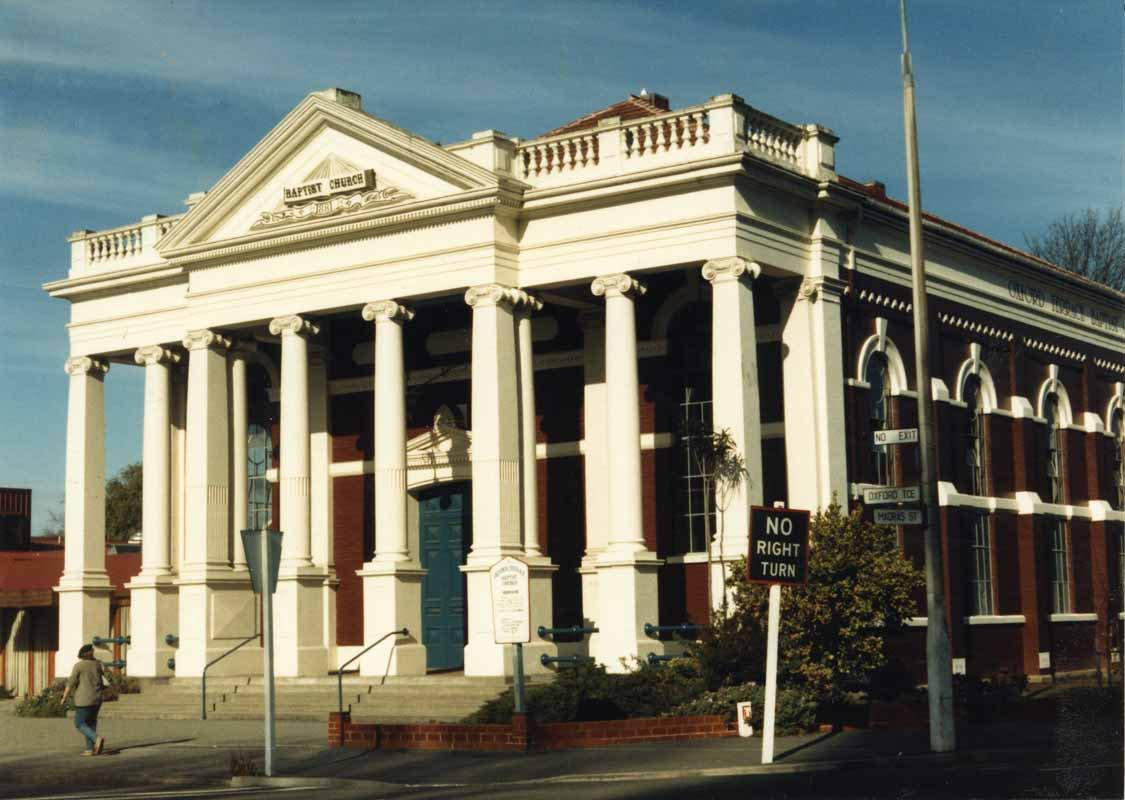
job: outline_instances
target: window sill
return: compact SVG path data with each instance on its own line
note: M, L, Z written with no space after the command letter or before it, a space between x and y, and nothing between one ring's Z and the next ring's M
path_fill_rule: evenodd
M1023 624L1027 622L1024 614L1012 614L1010 615L976 615L965 617L965 623L971 626L986 625L1017 624Z
M1097 613L1052 613L1049 617L1050 622L1089 622L1097 620Z
M703 552L692 552L683 554L671 555L665 558L665 563L670 564L690 564L707 563L707 553Z

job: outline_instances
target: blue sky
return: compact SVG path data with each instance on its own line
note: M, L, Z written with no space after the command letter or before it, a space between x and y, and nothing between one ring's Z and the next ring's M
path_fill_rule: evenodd
M67 274L70 231L114 227L150 213L179 213L188 193L208 188L310 91L336 85L362 93L365 111L438 141L457 141L488 127L527 138L646 88L667 95L675 108L730 91L783 120L826 124L840 135L836 166L850 178L883 180L892 195L905 197L897 0L750 0L699 3L573 2L554 3L416 2L50 2L0 5L0 393L0 485L33 488L35 531L63 492L66 407L67 303L48 299L39 286ZM1122 9L1119 0L913 0L910 4L911 42L917 79L923 199L926 209L1015 245L1059 214L1122 203ZM107 472L140 457L142 370L116 366L107 378Z

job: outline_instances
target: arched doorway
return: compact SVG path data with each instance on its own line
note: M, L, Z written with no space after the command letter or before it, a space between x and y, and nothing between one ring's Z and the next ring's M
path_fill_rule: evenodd
M426 648L427 670L462 669L466 639L466 580L459 567L464 564L471 542L471 484L467 482L440 484L418 493L419 551L421 566L428 571L422 580L422 642Z

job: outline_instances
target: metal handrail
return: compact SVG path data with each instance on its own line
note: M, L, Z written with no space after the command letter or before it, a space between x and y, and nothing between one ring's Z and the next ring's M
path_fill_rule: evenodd
M201 687L202 719L206 721L207 717L206 688L207 670L216 663L242 647L246 644L255 639L260 639L261 633L246 638L238 644L226 651L209 662L205 666L202 675Z
M408 628L404 627L401 629L392 631L384 635L351 658L339 667L335 672L338 679L338 709L339 713L343 713L342 691L342 679L345 668L383 641L391 636L396 635L408 636L409 632Z

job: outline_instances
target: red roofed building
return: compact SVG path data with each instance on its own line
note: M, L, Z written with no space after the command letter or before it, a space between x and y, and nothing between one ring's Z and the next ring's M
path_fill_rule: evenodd
M272 526L285 532L277 599L277 674L322 676L389 632L406 626L410 636L385 640L359 661L362 674L408 675L442 668L498 676L511 672L511 645L496 642L488 570L505 555L529 564L532 625L597 627L597 634L576 644L535 637L524 647L528 671L546 671L539 657L582 653L615 670L681 645L647 635L646 624L706 622L722 595L724 575L749 552L751 507L780 501L797 510L877 502L877 491L919 482L915 451L876 443L884 431L916 427L918 415L907 213L879 184L854 181L837 172L836 133L820 125L780 120L727 93L675 108L662 96L644 91L527 140L486 129L441 146L367 113L358 94L330 88L310 94L214 185L174 218L137 212L137 223L72 235L70 271L45 289L71 304L67 464L68 568L59 579L60 657L67 663L106 612L110 576L103 565L104 385L119 369L145 371L143 568L129 583L133 618L132 675L168 675L165 632L178 633L175 675L198 678L206 662L258 629L239 531ZM1106 667L1119 649L1125 515L1125 296L935 215L926 215L924 230L940 504L953 668L973 674L1020 673L1033 677ZM691 459L699 425L730 432L750 476L719 516ZM890 650L906 671L924 675L925 597L919 592L916 618ZM260 671L261 651L248 644L216 667L240 675ZM904 556L922 561L920 529L898 528Z

